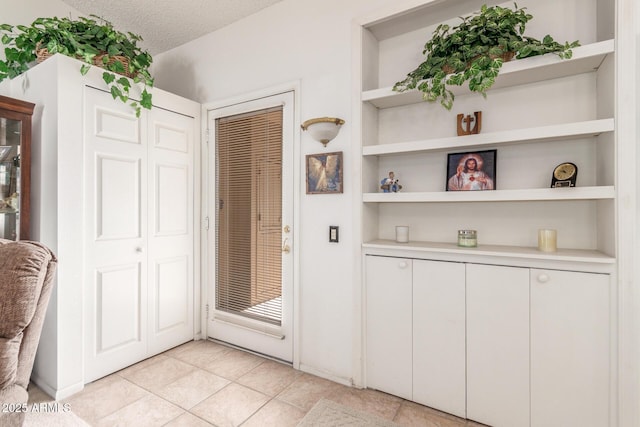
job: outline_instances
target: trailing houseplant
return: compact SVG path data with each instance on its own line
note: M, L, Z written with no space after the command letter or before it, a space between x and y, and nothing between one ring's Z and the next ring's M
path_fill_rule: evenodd
M470 90L481 93L485 97L487 91L494 83L504 62L513 58L520 59L550 53L554 53L564 59L572 58L572 47L580 46L578 41L560 44L547 34L542 41L524 35L526 24L534 17L514 3L514 9L497 6L490 7L483 5L480 11L466 17L459 17L462 21L459 25L452 27L446 24L440 24L434 31L431 39L425 44L423 53L427 58L403 80L398 82L393 86L393 90L400 92L417 89L422 92L424 100L433 101L439 100L446 109L451 109L455 96L448 86L460 86L467 82Z
M13 78L28 70L34 63L56 53L60 53L83 61L80 72L85 75L93 64L105 69L102 76L113 97L131 105L139 116L142 107L150 109L152 104L152 95L147 91L154 83L149 71L152 61L152 56L137 45L142 40L141 36L129 32L123 33L115 29L110 22L92 15L91 17L81 17L76 20L65 18L37 18L30 26L18 25L0 24L1 41L5 48L5 60L0 60L0 81ZM130 98L131 81L122 75L131 77L134 83L141 83L143 87L140 102Z

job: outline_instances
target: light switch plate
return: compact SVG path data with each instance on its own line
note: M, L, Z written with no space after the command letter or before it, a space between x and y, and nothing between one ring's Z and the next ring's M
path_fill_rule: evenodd
M339 227L337 226L329 226L329 242L339 242Z

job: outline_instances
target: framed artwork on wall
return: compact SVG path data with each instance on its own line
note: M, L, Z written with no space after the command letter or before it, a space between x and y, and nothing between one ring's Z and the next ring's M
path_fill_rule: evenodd
M343 152L312 154L306 156L306 194L328 194L343 193Z
M480 151L459 153L448 153L446 191L452 191L495 190L495 186L496 172L496 160L497 150Z

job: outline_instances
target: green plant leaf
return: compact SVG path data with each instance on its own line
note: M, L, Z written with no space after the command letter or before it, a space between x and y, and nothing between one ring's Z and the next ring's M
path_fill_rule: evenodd
M150 94L146 89L141 93L141 98L140 105L145 108L150 110L152 107L152 94Z
M122 77L117 80L117 84L122 87L127 89L126 90L128 91L131 86L130 82L127 78L123 77Z
M107 85L108 85L115 81L116 77L114 74L106 72L103 72L103 79Z

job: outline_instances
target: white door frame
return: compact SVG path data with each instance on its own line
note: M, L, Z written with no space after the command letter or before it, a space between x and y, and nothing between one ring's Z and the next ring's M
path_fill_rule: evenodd
M209 150L215 150L215 140L209 140L208 118L209 111L252 101L288 92L293 92L294 103L293 110L294 117L293 122L294 129L293 136L293 163L292 167L293 181L293 190L292 201L293 205L292 234L290 238L293 258L293 302L292 339L293 337L292 364L294 368L299 369L300 360L299 355L299 309L300 303L299 280L300 274L299 267L299 230L300 220L299 216L301 167L300 162L300 108L300 81L293 81L268 88L209 103L202 104L202 148L201 152L202 166L202 213L203 223L201 245L202 262L201 266L202 282L202 292L201 296L202 316L201 320L202 338L207 339L209 314L206 309L210 298L210 275L215 273L214 268L210 268L208 261L211 257L208 231L215 226L215 212L209 212L209 182L208 177L212 167L209 163Z

